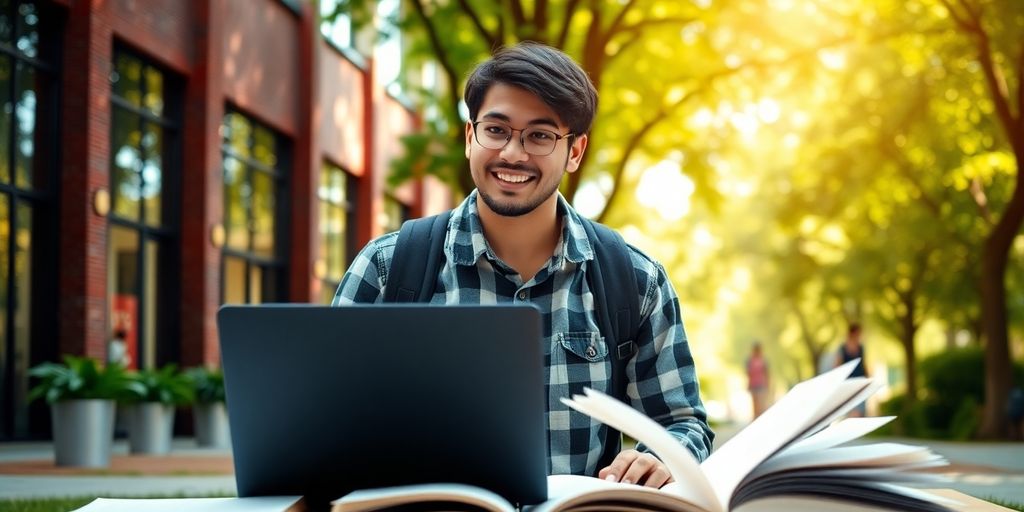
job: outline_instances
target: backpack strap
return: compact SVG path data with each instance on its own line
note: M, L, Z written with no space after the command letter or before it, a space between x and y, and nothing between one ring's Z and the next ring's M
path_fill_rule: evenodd
M384 302L429 302L436 287L436 283L444 253L443 248L451 211L447 211L437 215L405 221L399 233L392 259L385 291Z
M626 402L627 379L625 373L626 364L637 351L636 338L640 322L639 290L629 248L622 237L615 231L603 225L581 217L588 237L595 251L595 258L590 262L586 277L591 290L594 295L595 313L612 359L612 368L610 388L613 397ZM599 469L609 465L621 449L621 434L608 426L605 450L599 462Z

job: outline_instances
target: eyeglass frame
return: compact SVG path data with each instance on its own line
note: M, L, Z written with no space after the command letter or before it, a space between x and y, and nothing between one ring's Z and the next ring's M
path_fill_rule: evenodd
M506 126L511 132L520 131L519 141L523 151L530 155L539 157L552 155L558 142L563 139L573 139L578 135L570 131L564 134L560 134L554 131L541 128L528 127L521 129L516 129L505 123L499 121L483 120L471 121L474 138L479 145L487 149L498 150L505 149L514 136L510 132L505 141L500 147L494 148L490 148L484 145L479 139L477 128L480 123L487 122ZM552 144L551 151L545 154L538 154L532 153L526 148L525 141L525 131L532 128L550 133L555 136L554 144Z

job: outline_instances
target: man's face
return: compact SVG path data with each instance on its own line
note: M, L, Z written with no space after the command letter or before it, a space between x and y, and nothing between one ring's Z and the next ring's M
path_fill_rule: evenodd
M472 123L466 123L466 152L473 180L486 207L502 216L520 216L531 212L546 201L553 200L564 172L576 172L588 140L585 135L572 138L567 137L558 140L551 154L542 156L528 154L520 142L521 129L538 128L561 135L570 132L555 113L536 96L526 90L501 83L489 87L475 121L500 123L514 130L510 141L502 149L489 149L480 145L474 135Z

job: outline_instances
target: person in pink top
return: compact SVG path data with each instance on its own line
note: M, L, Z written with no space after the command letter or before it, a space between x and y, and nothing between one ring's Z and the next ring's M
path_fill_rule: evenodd
M748 380L748 388L752 398L754 418L758 417L769 407L769 380L767 363L763 355L762 348L760 342L755 341L752 347L751 354L746 363L746 368Z

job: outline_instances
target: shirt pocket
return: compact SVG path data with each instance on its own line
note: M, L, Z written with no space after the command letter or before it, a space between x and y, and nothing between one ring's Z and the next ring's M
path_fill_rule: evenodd
M580 392L583 385L601 391L607 391L610 372L608 349L604 339L598 332L561 332L556 334L556 347L555 362L562 372L562 380L573 389L573 393ZM559 369L552 368L556 373Z

